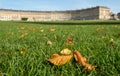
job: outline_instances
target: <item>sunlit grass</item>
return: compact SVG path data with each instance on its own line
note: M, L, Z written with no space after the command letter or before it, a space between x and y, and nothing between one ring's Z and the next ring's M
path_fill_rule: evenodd
M119 76L120 74L120 25L118 21L114 24L108 25L110 24L103 24L101 25L96 22L96 26L93 21L94 25L87 23L83 25L79 23L79 21L70 21L72 23L67 25L67 24L63 23L65 22L57 24L53 22L46 22L35 22L37 23L29 22L30 23L24 22L0 22L0 74L2 74L8 76L59 76L88 76L86 75L95 76ZM62 66L55 66L46 61L53 53L59 53L62 49L66 49L64 48L68 48L73 51L76 49L77 50L84 56L87 58L89 63L97 66L96 70L93 70L89 72L84 71L82 67L78 64L75 62L74 58L68 63ZM65 45L64 42L65 44L67 38L72 38L73 40L74 45ZM49 40L53 43L51 45L47 44L48 39ZM112 44L110 44L110 40L111 38L114 40ZM55 29L52 32L51 29ZM74 22L74 26L73 24L73 22Z

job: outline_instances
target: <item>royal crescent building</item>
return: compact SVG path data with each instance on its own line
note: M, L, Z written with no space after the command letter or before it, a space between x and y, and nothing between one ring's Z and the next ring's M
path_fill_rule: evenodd
M97 7L93 7L79 10L74 10L58 11L34 11L18 10L4 9L0 9L0 20L3 21L19 21L23 18L27 18L27 21L48 21L63 20L108 20L112 17L111 16L110 8L103 6L95 6Z

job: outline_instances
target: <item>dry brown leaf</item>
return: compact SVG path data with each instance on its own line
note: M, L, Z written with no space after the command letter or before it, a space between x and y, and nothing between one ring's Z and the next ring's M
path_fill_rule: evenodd
M56 30L53 28L50 29L51 33L52 32Z
M20 50L20 55L23 55L26 51L27 50L24 46L24 48L22 48L21 52Z
M61 53L60 51L60 55L58 54L53 54L50 59L48 59L49 62L55 65L59 66L65 64L71 60L72 56L72 54L70 52L72 50L65 49L64 50L63 49ZM69 53L66 52L67 50ZM65 51L65 54L64 52Z
M31 31L34 31L36 29L33 27L29 27L30 32Z
M100 27L96 28L96 31L99 31L104 30L104 27Z
M72 38L67 38L67 41L63 44L68 45L74 45L73 40Z
M109 42L110 44L110 45L114 46L114 41L112 37Z
M19 29L25 29L25 26L20 26Z
M46 34L42 34L43 37L46 37L48 35Z
M38 31L40 32L44 32L44 30L42 29L40 30Z
M0 70L0 76L3 76L2 72Z
M47 42L48 45L52 45L52 43L49 39Z
M119 38L120 36L120 31L118 34Z
M49 58L48 61L54 64L54 65L58 65L59 66L64 64L68 62L69 62L72 57L72 55L67 55L69 56L65 55L67 56L63 55L53 54L50 60Z
M68 42L63 43L66 45L74 45L74 43L70 41Z
M28 33L24 33L20 35L20 38L24 38Z
M104 39L107 37L103 36L100 38Z
M55 33L53 36L56 40L57 38L57 37Z
M74 56L76 61L83 66L86 71L89 71L96 68L96 66L92 66L91 64L88 64L86 58L81 55L76 49L74 52Z

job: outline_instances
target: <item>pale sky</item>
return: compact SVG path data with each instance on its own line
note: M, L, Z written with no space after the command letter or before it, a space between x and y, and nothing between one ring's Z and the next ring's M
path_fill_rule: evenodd
M24 10L30 10L45 11L49 11L64 10L73 10L87 8L97 6L106 6L110 8L112 10L110 11L116 13L120 12L120 0L0 0L0 8L5 9L9 9Z

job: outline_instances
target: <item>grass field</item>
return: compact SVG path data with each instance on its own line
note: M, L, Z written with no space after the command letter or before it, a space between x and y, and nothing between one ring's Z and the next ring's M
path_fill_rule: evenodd
M118 21L70 21L42 22L10 22L0 21L0 76L2 75L9 76L120 76L120 22ZM93 65L96 65L97 67L96 69L89 72L84 71L82 67L77 63L75 62L74 58L68 63L64 65L60 66L51 65L50 63L46 61L53 53L57 53L66 48L67 48L73 51L76 49L77 50L84 56L87 58L89 63ZM67 38L72 38L73 40L74 45L65 45L64 42L65 44ZM47 44L48 40L52 42L52 44ZM113 39L113 43L111 45L110 42L111 39Z

